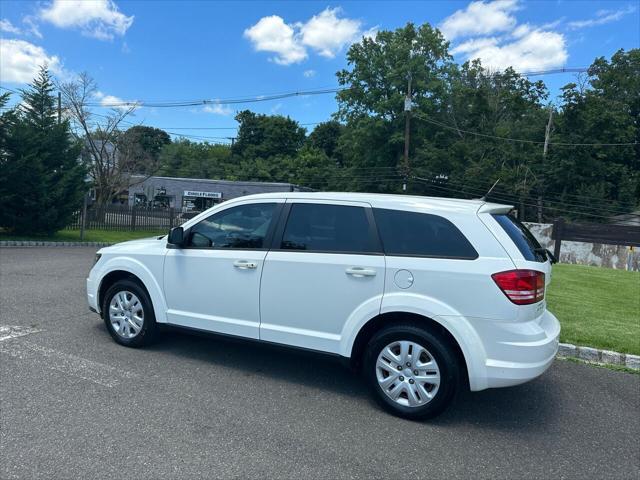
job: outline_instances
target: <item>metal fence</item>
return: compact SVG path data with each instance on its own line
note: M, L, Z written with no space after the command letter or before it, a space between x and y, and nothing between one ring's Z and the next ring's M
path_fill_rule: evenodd
M183 223L189 219L200 213L200 211L184 211L172 208L153 208L137 206L115 205L111 205L103 207L89 206L85 208L80 208L74 214L72 221L66 228L72 230L81 230L140 231L168 230Z

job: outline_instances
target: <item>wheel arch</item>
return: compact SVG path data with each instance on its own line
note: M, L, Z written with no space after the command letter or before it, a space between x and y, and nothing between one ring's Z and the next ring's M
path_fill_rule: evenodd
M151 300L155 316L156 322L161 323L166 323L166 305L161 288L151 272L143 265L135 261L124 261L124 259L115 259L104 267L100 276L100 282L96 293L98 294L97 303L98 308L101 312L105 293L109 287L119 280L126 278L132 279L141 285L149 296Z
M131 272L124 270L113 270L106 274L101 281L98 290L98 305L101 311L104 303L104 297L108 289L117 282L124 279L129 279L139 284L150 297L149 292L143 281Z
M465 343L455 334L437 316L436 319L418 313L402 311L393 311L379 314L367 321L359 330L348 353L350 367L358 371L361 366L363 354L370 339L379 331L388 325L399 324L407 324L428 329L432 332L436 333L451 346L463 369L462 377L468 386L475 376L472 355Z

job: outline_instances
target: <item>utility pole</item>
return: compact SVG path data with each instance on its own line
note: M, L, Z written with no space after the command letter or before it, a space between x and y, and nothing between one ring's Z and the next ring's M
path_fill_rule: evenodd
M58 92L58 96L57 101L58 102L57 106L58 120L58 124L61 124L61 115L62 111L61 104L61 92Z
M407 91L404 104L405 120L405 134L404 152L403 173L404 177L403 186L403 191L406 191L407 187L407 180L410 172L409 159L410 133L410 121L411 117L412 95L411 89L412 81L412 76L410 71L408 75Z
M539 183L538 188L537 211L537 217L538 223L542 223L543 219L543 196L545 176L545 164L552 125L553 110L553 106L550 105L549 110L549 117L547 125L545 131L545 138L543 150L542 165L541 171L538 177L538 181Z

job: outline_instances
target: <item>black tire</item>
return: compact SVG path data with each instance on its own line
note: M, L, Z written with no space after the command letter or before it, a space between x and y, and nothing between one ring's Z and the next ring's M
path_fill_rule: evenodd
M449 342L440 335L431 331L427 328L409 324L400 324L383 328L372 337L365 350L363 362L363 373L375 399L384 409L393 414L404 418L416 420L432 418L440 414L451 404L460 383L461 369L458 358ZM440 383L433 399L422 405L414 406L404 406L391 399L383 390L378 381L376 365L379 355L384 348L396 341L407 341L414 342L427 349L438 365L440 376Z
M156 339L158 331L158 326L156 322L151 300L145 289L136 281L128 279L122 279L113 284L107 291L104 297L102 308L102 316L107 329L114 340L121 345L135 348L145 346L150 344ZM144 313L142 326L137 334L130 338L125 338L116 332L109 318L109 306L114 296L118 293L123 291L127 291L136 295L140 301Z

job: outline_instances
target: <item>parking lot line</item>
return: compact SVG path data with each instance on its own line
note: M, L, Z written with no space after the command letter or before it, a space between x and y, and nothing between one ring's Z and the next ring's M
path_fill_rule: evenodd
M107 387L114 387L124 380L132 379L138 377L135 373L120 369L101 363L93 361L74 355L65 353L25 340L18 340L18 338L32 333L40 332L41 330L29 327L0 326L0 354L5 354L29 363L35 363L48 369L58 371L66 375L79 378Z

